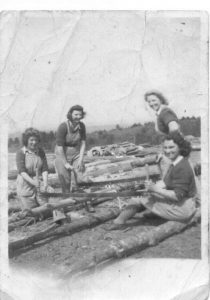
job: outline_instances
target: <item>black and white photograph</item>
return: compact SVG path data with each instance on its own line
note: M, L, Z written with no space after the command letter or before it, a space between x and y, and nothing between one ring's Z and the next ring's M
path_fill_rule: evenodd
M208 14L203 11L77 10L59 11L53 10L27 11L2 11L0 15L0 53L1 82L0 89L1 143L0 147L1 241L1 299L56 299L89 300L102 299L119 300L130 299L153 300L203 300L207 299L209 282L208 247L208 203L208 133L209 115L208 90Z

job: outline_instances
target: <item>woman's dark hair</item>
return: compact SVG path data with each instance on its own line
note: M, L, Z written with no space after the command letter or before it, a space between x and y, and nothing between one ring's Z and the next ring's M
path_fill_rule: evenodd
M39 143L41 139L40 134L41 133L37 130L31 127L29 129L28 127L22 135L22 142L24 146L27 146L28 145L28 141L31 136L32 138L32 136L37 138L37 139Z
M146 102L148 97L153 95L157 97L160 101L162 104L168 105L168 100L162 95L163 94L157 91L151 90L153 91L150 91L146 93L145 92L144 98Z
M75 111L81 111L82 113L82 118L84 118L86 114L84 111L83 107L79 105L76 105L72 106L69 110L67 114L67 119L71 120L73 111L77 110Z
M189 156L190 153L192 149L191 147L191 143L185 139L183 135L179 132L177 131L173 131L175 132L172 132L166 136L165 135L164 141L167 140L173 140L174 143L178 145L180 151L180 155L184 156L185 157Z

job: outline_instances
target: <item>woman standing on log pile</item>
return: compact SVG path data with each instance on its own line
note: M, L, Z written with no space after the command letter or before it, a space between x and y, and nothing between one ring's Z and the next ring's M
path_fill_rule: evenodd
M167 99L159 92L155 91L151 91L146 93L145 94L145 100L148 104L151 109L154 110L157 116L157 125L159 132L163 133L164 134L168 134L171 132L176 131L180 131L179 121L178 120L177 116L174 111L169 108Z
M40 146L40 135L39 131L33 128L29 128L25 130L22 136L22 142L24 146L16 154L16 161L18 173L17 182L17 194L21 201L22 209L31 209L44 204L48 201L44 198L38 197L39 188L40 188L39 176L42 175L43 181L43 187L44 191L47 191L48 185L48 167L46 158L44 150Z
M168 107L168 100L159 92L154 90L146 93L145 93L144 97L149 106L155 113L157 117L157 128L160 133L164 135L168 134L175 131L180 131L180 129L179 122L176 113ZM160 154L157 159L157 162L159 162L163 178L164 177L170 165L169 161L164 155Z
M165 137L163 145L164 153L171 161L171 165L161 184L157 183L156 184L150 181L144 183L149 194L148 197L133 199L131 204L127 206L115 220L113 226L109 229L121 229L127 220L134 216L138 212L146 208L151 212L167 220L185 222L191 219L196 210L195 199L196 189L194 173L188 161L188 157L191 150L191 146L189 142L185 140L179 132L173 132Z
M67 193L71 190L75 190L76 186L75 177L71 178L72 172L76 177L75 172L76 170L81 172L84 171L84 164L83 162L86 145L86 129L84 123L80 121L84 118L85 114L83 107L79 105L75 105L70 108L67 115L67 121L60 124L57 131L56 138L56 145L55 152L56 156L55 163L55 167L58 174L59 179L63 193Z

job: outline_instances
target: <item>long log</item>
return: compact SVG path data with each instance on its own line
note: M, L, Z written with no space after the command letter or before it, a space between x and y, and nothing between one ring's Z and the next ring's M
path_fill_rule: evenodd
M127 156L119 157L111 156L97 157L91 157L85 156L84 161L86 165L87 169L95 166L106 165L114 163L118 163L127 161L131 160L131 157ZM136 159L141 158L150 160L149 156L156 156L161 151L161 147L159 146L154 146L146 148L142 151L136 152L132 154L136 156L137 157L133 159ZM49 170L49 173L55 173L55 169L54 165L55 155L53 154L47 154L47 158ZM8 175L8 179L12 180L16 179L17 175L17 170L13 169L9 169ZM200 151L201 149L200 144L195 144L197 145L192 145L192 149L195 151ZM14 162L12 163L11 164L11 168L15 168L14 155L10 157L12 158L10 159ZM149 164L151 162L144 162ZM135 165L134 163L133 168Z
M106 184L113 183L130 181L135 180L141 180L146 178L147 172L145 168L146 167L136 167L136 168L131 170L131 171L126 172L122 172L115 174L110 174L110 173L106 171L106 173L100 176L95 177L95 175L93 176L88 176L84 173L82 177L80 177L79 185L83 186L96 183L101 184ZM56 174L51 174L53 175L49 175L49 181L48 179L49 184L53 186L53 187L60 186L60 183ZM160 176L160 170L158 166L159 165L151 165L149 166L150 176ZM11 193L14 197L16 187L15 183L11 183ZM10 196L10 192L9 190L9 194ZM139 162L136 163L139 164Z
M132 167L144 165L146 163L155 163L156 157L155 155L150 156L150 155L147 157L145 157L145 163L144 161L143 163L144 159L139 163L140 160L137 158L132 158L124 156L124 157L119 158L111 157L108 159L107 158L103 159L97 159L96 161L88 163L87 161L86 166L86 170L87 174L94 174L95 171L98 171L99 175L103 174L103 171L100 172L99 170L103 169L103 170L108 168L110 172L114 173L119 171L120 170L124 171L133 169L132 168ZM17 175L17 170L9 170L8 175L8 179L12 180L16 179ZM54 162L48 159L48 165L49 173L55 173L55 171ZM134 162L132 165L129 163ZM137 164L134 164L136 160Z
M112 174L121 172L132 171L134 168L143 166L146 164L155 164L156 162L156 155L150 155L150 156L142 158L133 158L129 160L125 160L120 162L114 163L109 163L97 165L93 167L91 167L87 166L85 174L87 176L91 176L96 177L107 173Z
M118 193L114 192L112 193L90 193L92 194L86 196L86 197L80 195L81 198L76 198L76 200L72 199L74 198L69 198L52 203L48 203L42 206L37 207L32 209L28 211L24 211L10 217L9 218L8 222L9 224L25 219L29 217L33 217L36 219L34 220L40 219L42 220L46 218L52 217L52 210L56 209L65 208L69 206L74 206L77 204L83 204L89 200L91 200L95 197L97 199L103 198L111 200L117 197ZM122 192L122 196L126 197L132 195L136 196L141 195L142 191L138 192L132 191L129 192L125 191L127 192ZM91 203L97 203L97 201L91 201Z
M91 198L101 197L105 197L105 196L114 198L121 197L129 197L133 196L134 197L139 196L147 190L143 189L140 189L142 190L128 191L121 191L123 192L117 191L101 191L85 193L76 193L78 192L73 193L69 193L65 194L61 193L50 193L44 192L46 193L41 193L43 196L52 197L68 196L73 198L74 199L79 199L77 200L81 202L85 201L93 199Z
M35 243L47 238L54 237L58 237L72 234L79 231L98 225L105 222L118 216L120 212L118 208L113 208L115 209L110 209L105 212L98 213L96 214L92 214L81 219L77 220L73 222L59 227L55 226L53 228L53 226L43 231L15 241L10 239L9 244L9 253L10 257L13 255L16 250L29 246L31 246Z
M108 174L103 174L103 176L96 176L98 177L89 176L85 177L85 175L82 179L82 183L95 182L115 182L115 180L124 179L124 180L137 179L145 179L147 175L147 171L145 167L139 167L137 168L136 168L131 171L126 172L117 174L112 174L106 173ZM150 164L149 169L150 176L159 176L160 174L160 169L158 165L151 165Z
M13 223L8 224L8 231L10 232L14 230L19 227L23 226L27 226L33 224L34 224L35 221L33 217L28 217L26 218L16 222L11 222Z
M63 277L67 277L71 275L89 270L95 267L99 264L109 260L117 259L125 257L133 253L138 252L150 246L154 246L171 236L179 233L191 226L195 223L199 222L201 215L199 209L196 214L188 223L184 223L173 221L169 221L157 227L155 227L149 231L139 233L118 241L117 240L108 245L108 247L102 251L97 251L91 254L89 257L86 255L84 260L76 263L72 266L70 271L66 272Z
M19 214L9 217L8 223L16 222L18 220L25 219L25 218L30 216L35 217L35 219L39 218L44 219L50 217L52 217L52 210L55 209L63 208L64 207L75 204L76 201L71 198L67 199L65 199L60 201L56 203L48 203L44 205L34 208L28 211L24 211L19 213ZM81 202L80 198L79 200L76 200Z
M8 231L10 232L14 230L19 227L24 226L28 226L36 222L36 218L35 220L33 217L27 217L18 221L14 221L9 223L8 226ZM82 202L78 202L80 203L76 203L73 205L67 205L69 206L65 207L65 211L66 213L72 211L80 210L80 209L84 208L84 203ZM102 198L98 198L91 201L91 205L94 206L100 205L100 204L114 199L110 197L100 197Z

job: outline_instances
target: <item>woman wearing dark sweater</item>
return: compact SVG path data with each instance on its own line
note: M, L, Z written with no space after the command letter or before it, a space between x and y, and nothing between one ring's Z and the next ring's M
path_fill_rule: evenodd
M171 166L160 185L160 182L155 184L151 181L146 182L145 185L148 192L148 197L133 199L130 205L125 208L114 222L114 225L112 229L116 229L126 223L126 221L136 214L141 208L146 208L153 213L167 220L182 221L187 221L193 216L196 210L195 199L196 192L196 187L194 173L188 160L188 157L191 150L190 143L184 139L182 135L178 132L174 132L165 137L163 145L164 154L171 160Z
M145 100L148 104L150 108L154 111L157 117L157 127L159 132L164 134L168 134L171 132L180 130L179 123L176 113L170 108L168 106L168 102L167 100L160 92L156 91L150 91L145 94Z

